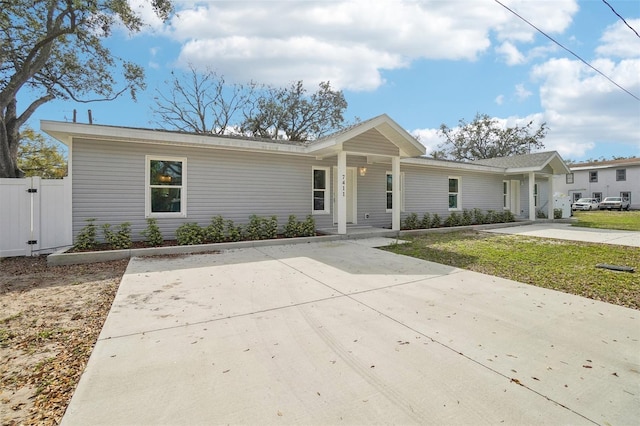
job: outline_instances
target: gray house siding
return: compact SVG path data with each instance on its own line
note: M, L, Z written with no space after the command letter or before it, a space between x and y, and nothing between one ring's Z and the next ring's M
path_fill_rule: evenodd
M104 143L92 141L75 140L73 144L73 226L74 238L89 218L96 218L96 224L109 223L114 226L126 221L132 223L132 236L137 240L141 239L140 232L146 227L145 208L145 166L146 156L186 158L186 182L187 216L183 218L158 218L158 224L165 238L174 238L176 228L183 223L192 221L206 226L213 216L220 215L239 224L247 223L250 215L268 216L277 215L279 226L283 226L291 213L302 219L311 213L312 203L311 181L313 165L332 166L333 162L328 160L318 161L309 157L208 149L112 142ZM315 215L317 227L332 226L332 215Z
M350 141L344 143L343 146L344 151L350 152L365 153L378 155L393 156L399 155L399 148L390 142L376 130L371 130L361 135L357 136Z

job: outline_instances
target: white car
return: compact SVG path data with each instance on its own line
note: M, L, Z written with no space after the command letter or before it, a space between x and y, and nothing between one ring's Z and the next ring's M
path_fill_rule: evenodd
M621 197L606 197L599 206L600 210L604 210L605 209L610 210L614 209L622 211L623 210L630 210L630 201Z
M595 198L581 198L572 204L572 211L581 210L598 210L600 205L599 201Z

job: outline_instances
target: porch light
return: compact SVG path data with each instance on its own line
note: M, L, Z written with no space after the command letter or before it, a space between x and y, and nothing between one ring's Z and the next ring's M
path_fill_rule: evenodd
M172 181L172 177L169 175L160 175L159 177L159 181L163 183L167 183Z
M366 167L360 167L359 170L359 175L364 177L366 175L367 169Z

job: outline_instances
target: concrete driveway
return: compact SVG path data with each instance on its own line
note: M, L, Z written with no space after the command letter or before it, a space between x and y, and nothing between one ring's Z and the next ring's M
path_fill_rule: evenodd
M633 424L640 418L640 316L638 311L382 251L372 247L389 243L389 239L373 239L264 247L172 258L132 258L105 325L62 423L66 425L127 424L500 424Z

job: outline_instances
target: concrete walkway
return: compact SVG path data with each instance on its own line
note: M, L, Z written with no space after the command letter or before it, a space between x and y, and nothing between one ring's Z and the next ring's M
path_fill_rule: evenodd
M489 229L483 230L488 232L510 234L525 235L548 238L589 242L640 247L640 232L634 231L611 230L579 227L575 227L567 223L539 223L503 228Z
M639 311L394 254L373 248L394 241L381 238L242 249L213 254L163 258L132 258L105 325L62 423L66 425L107 425L320 424L633 424L640 418L640 315Z

